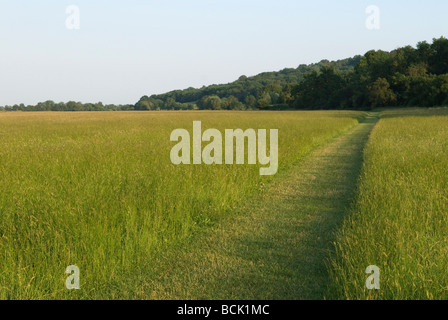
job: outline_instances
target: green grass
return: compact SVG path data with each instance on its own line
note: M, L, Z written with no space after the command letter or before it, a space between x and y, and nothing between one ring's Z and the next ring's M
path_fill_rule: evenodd
M0 113L0 299L320 299L448 299L448 192L448 108L381 110L381 119L376 125L376 115L366 118L366 113L339 111L305 112L136 112L104 113ZM230 129L234 128L279 129L279 173L274 177L261 177L257 166L240 165L230 166L173 166L170 161L170 132L178 128L191 129L193 120L201 120L204 128ZM73 264L81 268L81 291L65 290L65 267ZM365 288L365 268L374 264L381 269L381 290L370 291Z
M359 192L351 214L342 227L336 241L336 252L330 268L332 272L331 278L333 283L329 297L341 299L448 299L448 293L448 145L448 108L428 109L419 109L387 111L382 113L382 119L374 130L365 152L365 159L360 181ZM381 272L381 290L367 291L365 284L367 277L365 271L368 265L377 265Z
M177 246L187 242L197 231L209 228L222 216L233 210L250 196L256 194L276 178L259 176L258 166L175 166L170 163L169 153L173 144L169 140L171 131L177 128L191 129L193 120L201 120L204 128L248 128L279 129L280 176L314 149L353 127L365 113L359 112L332 111L327 112L159 112L81 113L1 113L0 119L0 299L51 299L128 298L147 297L140 289L153 259L162 251L168 253ZM73 264L80 268L82 289L77 292L65 290L65 267Z
M285 299L289 300L304 299L322 299L326 293L329 277L325 263L332 248L331 244L335 237L335 232L342 222L356 190L356 183L361 168L363 147L376 121L376 117L372 116L356 127L314 151L287 172L283 172L276 181L265 187L263 191L255 195L245 204L187 243L169 252L156 257L151 268L141 275L141 298L166 299L193 299L256 300Z

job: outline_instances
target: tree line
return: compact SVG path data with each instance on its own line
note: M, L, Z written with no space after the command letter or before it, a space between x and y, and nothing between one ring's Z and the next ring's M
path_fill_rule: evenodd
M228 84L205 86L201 88L190 88L183 90L177 90L158 95L144 96L135 104L123 105L104 105L100 102L83 104L79 102L57 103L51 101L41 102L34 106L15 105L2 108L7 111L109 111L132 110L265 110L288 109L351 109L366 110L377 107L398 106L427 106L448 105L448 39L441 37L430 43L424 41L418 43L416 47L408 46L388 52L380 50L372 50L361 56L335 61L324 60L318 63L285 69L278 72L267 72L252 77L242 76L236 81Z
M12 106L8 106L0 107L2 109L5 111L121 111L134 110L134 105L119 105L109 104L105 105L101 102L95 103L84 103L72 101L66 102L68 103L63 102L55 103L52 99L44 102L40 102L35 105L31 105L17 104Z
M418 43L416 48L408 46L394 50L390 52L372 50L366 53L357 64L354 69L347 72L339 72L331 66L324 66L318 71L314 71L305 75L304 80L295 86L293 90L293 99L289 102L293 108L332 109L368 109L377 107L398 106L429 106L448 105L448 39L442 38L434 39L432 44L425 42Z

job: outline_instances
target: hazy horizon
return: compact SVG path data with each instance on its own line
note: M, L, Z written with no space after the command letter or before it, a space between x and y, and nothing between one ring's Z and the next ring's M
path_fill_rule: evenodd
M0 0L0 34L2 46L0 53L1 86L0 106L24 103L26 105L48 100L61 101L102 102L106 104L123 104L134 103L142 96L191 87L232 82L242 75L252 76L261 73L296 67L301 64L316 63L323 59L337 60L363 54L372 49L389 51L405 45L415 46L417 42L445 36L448 25L445 16L448 4L434 0L425 2L397 0L393 4L386 1L364 1L348 0L335 3L329 0L321 0L310 2L286 0L274 1L235 0L227 1L194 0L187 3L177 0L162 2L135 0L128 1L108 0L89 1L83 0L46 0L30 4L24 0L9 1ZM370 4L380 8L380 30L368 30L364 23L369 15L365 10ZM80 11L79 30L67 29L66 20L71 15L65 12L69 5L76 5Z

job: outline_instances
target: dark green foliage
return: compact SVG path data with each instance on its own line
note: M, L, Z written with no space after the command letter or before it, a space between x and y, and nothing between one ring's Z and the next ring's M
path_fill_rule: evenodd
M291 68L282 70L278 72L267 72L252 77L240 76L238 80L229 84L205 86L199 89L191 88L184 90L176 90L161 95L143 96L136 104L136 109L148 102L153 104L158 101L158 109L185 109L185 104L192 104L194 109L205 109L216 110L220 109L229 110L264 109L278 109L278 106L291 106L295 103L296 99L293 94L296 86L303 81L306 74L313 72L317 72L322 68L331 68L340 74L352 71L362 57L357 55L356 57L332 62L324 60L316 64L306 65L301 65L295 69ZM173 107L173 100L178 104Z
M0 107L0 110L11 111L119 111L134 110L134 105L105 105L101 102L95 103L85 103L70 101L66 103L62 102L56 103L50 100L47 101L38 103L37 105L28 105L26 106L23 104L11 106ZM148 108L144 108L149 104L143 103L140 110L151 110Z
M434 40L432 44L421 42L415 48L408 46L389 52L372 50L362 56L331 62L326 60L310 65L301 65L295 69L285 69L281 71L263 73L253 77L242 76L235 82L223 85L214 85L197 89L192 88L169 92L165 94L142 97L136 106L146 101L160 101L160 109L172 109L172 99L180 104L193 103L201 109L231 109L236 110L251 109L272 110L286 107L298 109L366 109L396 105L407 106L433 106L448 103L448 39L442 37ZM233 103L226 102L229 98Z
M384 107L393 104L396 100L396 96L394 92L390 88L389 82L384 78L378 78L373 84L369 85L367 89L368 91L368 95L371 106L376 107Z
M217 110L245 110L249 109L274 110L291 108L300 109L354 109L363 110L394 105L399 106L434 106L448 104L448 39L442 37L434 40L432 44L425 42L418 43L416 48L408 46L388 52L371 50L364 55L337 61L323 60L317 64L301 65L296 68L284 69L278 72L267 72L251 77L243 75L236 81L229 84L205 86L199 89L193 88L172 91L164 94L148 96L144 96L134 105L123 105L83 104L78 102L58 103L48 101L32 106L17 105L0 108L9 111L96 111L119 110L194 110L198 109Z
M333 67L329 67L323 66L319 72L313 71L305 76L304 80L293 90L293 95L297 97L293 105L300 109L307 108L308 106L312 106L317 109L330 109L335 105L336 105L342 94L342 91L346 85L343 76L335 72Z

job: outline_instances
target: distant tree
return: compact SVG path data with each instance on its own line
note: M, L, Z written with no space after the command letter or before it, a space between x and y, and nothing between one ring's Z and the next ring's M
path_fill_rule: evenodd
M288 104L292 103L293 101L292 93L293 87L293 85L289 83L287 83L283 85L282 90L279 96L279 103Z
M66 103L67 112L68 111L81 111L82 107L82 104L78 102L72 101L70 101Z
M244 104L239 101L236 97L232 96L229 97L222 100L222 107L223 109L232 110L243 110L244 108Z
M431 54L429 59L430 69L431 72L437 75L445 74L448 73L448 39L443 37L433 40L433 44L431 46Z
M154 106L152 102L148 100L141 100L135 105L134 109L137 110L153 110L154 108Z
M280 101L280 94L276 92L271 92L269 93L271 100L271 104L278 104Z
M268 92L264 92L259 98L257 102L258 107L262 109L264 109L272 105L272 102L270 94Z
M372 50L366 53L355 68L356 72L361 75L360 80L365 83L373 83L376 79L381 78L389 78L391 74L392 61L390 53L380 50L376 51Z
M428 67L427 63L423 62L419 62L421 63L413 64L409 65L407 72L407 75L412 76L410 77L417 76L422 76L427 74L428 72Z
M175 110L177 106L176 103L175 99L171 97L170 97L166 99L165 105L165 109L171 110Z
M344 80L341 75L335 72L334 68L330 66L328 67L324 66L321 67L319 72L315 71L305 75L303 80L299 85L292 89L292 94L295 98L294 106L297 108L318 109L322 109L329 108L331 109L339 107L339 101L336 100L341 94L341 92L344 87Z
M394 92L390 88L388 81L384 78L378 78L373 84L368 87L368 96L372 106L375 107L382 107L390 105L396 101L396 96Z
M202 98L198 104L201 109L216 110L220 110L222 107L222 103L221 98L215 95L210 95L212 96L206 96Z
M248 109L252 109L256 107L257 101L257 99L252 95L248 95L245 99L246 106Z

